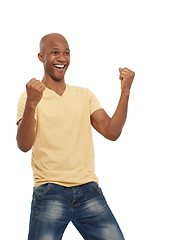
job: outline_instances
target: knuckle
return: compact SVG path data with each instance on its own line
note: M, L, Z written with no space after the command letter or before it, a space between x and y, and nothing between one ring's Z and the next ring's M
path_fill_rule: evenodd
M36 80L37 79L33 78L28 82L35 82Z
M37 79L33 78L25 85L27 86L29 86Z
M32 85L31 84L29 81L26 85L26 88L28 88Z

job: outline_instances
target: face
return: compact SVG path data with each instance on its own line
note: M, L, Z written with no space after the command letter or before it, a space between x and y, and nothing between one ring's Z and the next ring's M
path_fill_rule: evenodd
M47 77L51 78L55 81L59 81L64 80L64 76L67 69L70 63L70 51L69 46L66 40L66 39L59 35L51 35L53 36L48 36L44 41L42 49L42 53L38 53L39 60L43 62L45 74L47 75Z

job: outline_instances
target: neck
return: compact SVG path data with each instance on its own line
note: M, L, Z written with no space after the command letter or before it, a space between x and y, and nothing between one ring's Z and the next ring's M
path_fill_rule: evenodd
M46 76L45 74L42 81L46 86L46 87L52 90L58 94L61 95L63 94L66 88L66 84L64 80L65 79L59 80L61 81L56 81L51 78L46 77Z

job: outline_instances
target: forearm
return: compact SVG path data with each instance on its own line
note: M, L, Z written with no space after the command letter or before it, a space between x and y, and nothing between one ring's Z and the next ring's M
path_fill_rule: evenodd
M114 114L110 120L108 125L107 126L107 134L111 140L117 140L121 133L127 117L128 104L129 98L129 92L126 92L122 91L118 105Z
M27 101L26 104L23 116L19 124L17 134L17 138L16 136L18 146L21 151L26 152L32 148L35 138L35 131L36 121L34 115L35 117L35 107L33 106Z

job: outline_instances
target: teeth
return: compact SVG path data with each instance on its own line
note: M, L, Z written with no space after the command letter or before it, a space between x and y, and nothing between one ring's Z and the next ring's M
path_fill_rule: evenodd
M63 65L53 65L58 68L63 68L65 66Z

